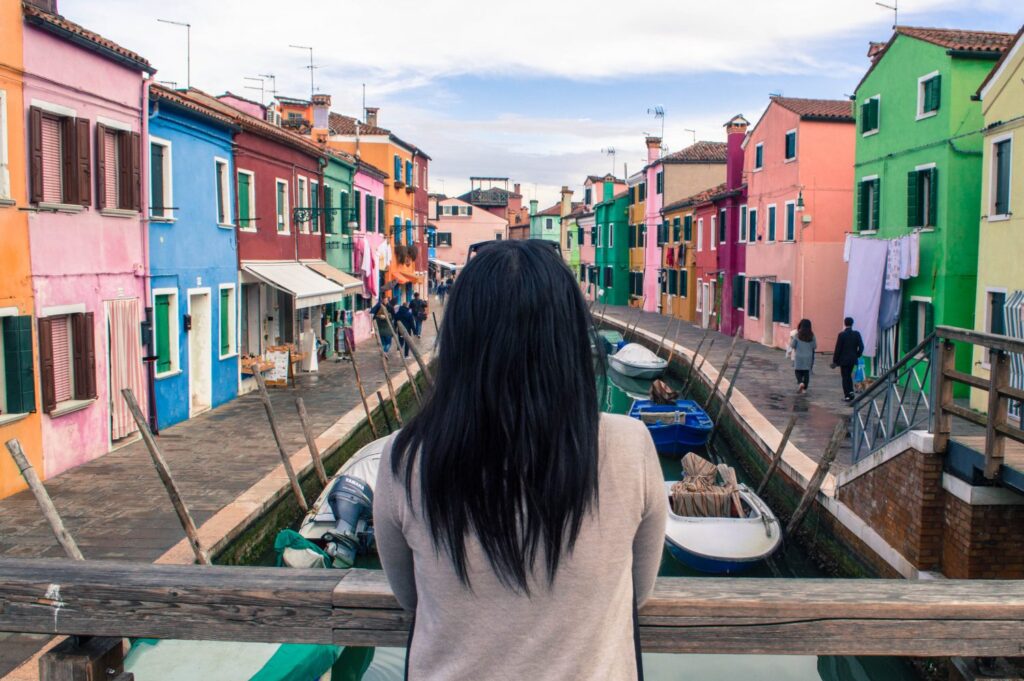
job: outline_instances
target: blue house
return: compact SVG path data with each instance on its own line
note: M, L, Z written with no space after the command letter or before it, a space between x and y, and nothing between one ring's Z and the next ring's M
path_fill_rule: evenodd
M231 119L204 106L187 93L152 85L149 103L149 267L153 326L150 354L156 357L154 391L158 426L164 428L237 397L239 384L238 273L234 171L232 143L235 126Z

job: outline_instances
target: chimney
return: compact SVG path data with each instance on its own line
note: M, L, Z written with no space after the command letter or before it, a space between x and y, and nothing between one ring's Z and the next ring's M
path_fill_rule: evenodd
M649 164L653 163L659 159L661 154L661 146L662 140L660 137L650 136L646 136L647 156L647 163Z
M520 183L515 183L513 193L518 194L520 194L520 187L521 187Z
M614 182L610 180L603 180L603 194L602 201L611 201L614 197Z
M561 198L560 217L567 217L572 211L572 200L573 191L568 188L568 186L562 186L561 191Z
M538 211L538 200L532 199L529 203L529 213L531 217L536 215Z
M378 117L379 107L365 107L365 122L367 126L376 127L378 126Z
M727 136L727 150L726 183L727 189L736 189L742 185L744 154L742 146L749 123L742 115L736 115L725 124Z
M331 96L328 94L314 94L312 98L313 119L312 126L312 136L315 141L320 142L325 142L329 134L329 113L331 105Z
M57 0L26 0L27 4L37 8L45 12L53 14L57 14Z

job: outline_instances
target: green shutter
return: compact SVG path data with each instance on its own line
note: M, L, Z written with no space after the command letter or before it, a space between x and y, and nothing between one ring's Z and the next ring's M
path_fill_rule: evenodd
M366 195L365 200L365 204L366 222L368 230L372 230L373 226L376 222L375 217L375 203L374 198L370 195Z
M863 230L867 229L867 218L869 195L867 190L866 183L862 181L856 184L856 213L856 223L858 230Z
M220 355L227 355L230 351L231 346L230 331L230 289L220 289Z
M239 212L238 221L239 226L245 228L250 227L251 220L250 205L250 175L243 173L238 173L237 180L237 187Z
M377 198L377 232L383 234L384 232L385 218L384 211L384 203L383 199Z
M170 319L170 295L157 295L155 301L156 344L157 362L157 372L162 373L171 370Z
M940 105L941 77L937 75L925 83L924 110L926 112L938 111Z
M688 296L688 271L684 269L679 271L680 282L679 287L679 294L684 297Z
M360 191L356 189L355 194L355 198L353 210L354 210L353 220L356 224L357 230L361 226L360 213L361 209L362 195ZM372 229L372 225L368 227Z
M340 192L340 217L341 215L340 224L341 228L340 233L344 234L348 234L348 223L351 219L352 216L349 215L349 196L348 192Z
M35 411L34 383L31 330L32 324L31 315L3 317L2 325L5 374L4 378L8 413L26 413Z
M775 242L776 238L777 209L773 206L769 207L768 216L768 242Z
M397 182L401 182L402 178L402 166L400 157L396 154L394 157L394 180Z
M687 215L684 219L684 241L692 241L692 215Z
M759 145L755 147L755 168L761 168L763 165L763 146Z
M934 167L928 170L930 184L928 214L928 224L931 228L937 226L937 210L939 191L938 193L937 168Z
M879 229L880 225L881 188L880 179L878 178L872 180L873 188L873 203L871 207L872 213L872 224L874 229Z
M917 171L909 171L907 178L907 221L908 227L919 227L922 223L922 213L920 203L919 178Z
M868 130L877 130L879 127L879 115L880 101L877 97L869 101L869 118L871 127Z

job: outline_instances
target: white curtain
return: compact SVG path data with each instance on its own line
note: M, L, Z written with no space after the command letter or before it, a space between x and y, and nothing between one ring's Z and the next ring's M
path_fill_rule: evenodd
M137 427L121 392L123 388L131 388L144 414L147 403L143 373L142 350L140 331L140 319L138 298L113 300L107 303L108 309L110 340L111 438L116 441L137 431Z

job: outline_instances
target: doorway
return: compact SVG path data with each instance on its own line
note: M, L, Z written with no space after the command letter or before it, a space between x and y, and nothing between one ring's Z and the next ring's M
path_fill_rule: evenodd
M764 290L763 299L763 307L764 309L762 317L763 334L762 341L763 344L770 347L774 345L773 299L774 289L774 283L765 281L763 286Z
M190 417L209 409L212 403L212 330L210 293L208 289L198 291L189 291L189 308L188 312L191 317L191 328L188 332Z

